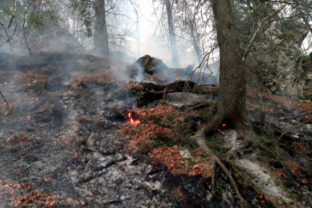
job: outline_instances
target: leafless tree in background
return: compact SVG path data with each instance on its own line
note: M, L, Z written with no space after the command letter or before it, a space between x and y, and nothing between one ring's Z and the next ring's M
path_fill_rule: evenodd
M172 62L175 67L178 67L179 65L179 59L178 55L177 44L175 28L173 18L173 4L174 2L169 0L165 0L165 4L166 8L168 25L169 36L171 52L172 56Z
M109 55L108 37L107 24L106 17L105 2L106 4L105 0L96 0L95 3L94 9L95 11L95 24L94 41L95 51L100 54L105 56Z

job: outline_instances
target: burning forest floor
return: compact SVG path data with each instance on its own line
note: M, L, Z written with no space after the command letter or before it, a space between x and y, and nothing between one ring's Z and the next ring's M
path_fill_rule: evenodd
M257 133L257 138L247 146L242 145L240 137L234 129L227 123L222 124L216 133L205 141L233 177L233 181L229 179L227 173L190 138L207 122L207 113L217 95L216 86L200 85L190 81L177 81L168 83L129 81L128 76L137 77L134 67L88 55L53 53L44 53L30 57L18 57L3 53L0 57L0 88L6 98L8 105L1 100L0 135L0 207L240 207L237 192L232 184L234 180L242 197L253 207L312 207L312 105L307 103L298 103L281 97L249 90L247 107L250 118ZM159 81L164 76L160 72ZM149 78L155 77L148 73Z

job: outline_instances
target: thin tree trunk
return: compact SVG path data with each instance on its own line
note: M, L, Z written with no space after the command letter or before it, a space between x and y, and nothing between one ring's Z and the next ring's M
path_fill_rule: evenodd
M200 63L202 59L202 55L199 42L196 30L196 26L194 20L193 18L193 20L189 20L189 26L191 34L192 42L193 47L198 61L198 63Z
M137 9L135 9L136 19L136 28L137 44L137 56L140 56L141 48L140 33L140 27L139 23L140 25L139 13Z
M105 0L96 0L95 5L95 13L96 17L95 28L94 41L95 51L100 54L105 56L109 55L108 36L107 26L106 17L105 4Z
M28 51L29 55L32 55L32 50L29 43L25 26L25 22L24 21L23 28L23 35L24 41L26 48Z
M216 24L217 36L220 52L220 79L218 97L215 108L215 113L211 120L205 128L205 133L208 134L216 130L223 121L240 129L247 126L245 109L246 87L245 68L245 64L242 59L243 53L240 47L238 36L234 23L233 14L230 1L228 0L212 0L212 6Z
M26 31L26 26L27 20L26 22L26 17L29 12L29 11L32 6L32 4L36 1L34 0L30 2L24 14L23 19L22 31L25 45L29 53L29 55L32 55L32 49L29 42L27 35L27 33L31 34L30 28L27 29L30 31Z
M167 0L165 1L167 14L168 24L169 34L170 44L172 56L172 62L175 68L179 66L179 61L177 47L177 43L176 38L175 29L173 21L172 10L172 5L170 1L171 0Z

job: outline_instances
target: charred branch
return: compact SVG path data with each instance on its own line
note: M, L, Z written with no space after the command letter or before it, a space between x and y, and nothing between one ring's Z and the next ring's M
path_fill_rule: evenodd
M214 86L208 85L199 85L191 81L175 81L175 82L167 84L142 83L136 82L130 84L130 93L136 97L138 106L144 106L156 100L163 99L165 95L169 93L180 92L189 92L199 94L204 94L214 96L216 96L218 88Z

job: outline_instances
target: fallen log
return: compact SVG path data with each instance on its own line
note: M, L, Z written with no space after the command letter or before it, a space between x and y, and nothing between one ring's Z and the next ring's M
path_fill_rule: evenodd
M130 82L128 85L130 93L136 98L137 104L138 107L147 106L151 107L159 104L159 103L177 107L178 108L186 110L198 110L211 107L214 103L214 99L217 95L218 87L211 85L200 85L191 81L181 80L166 84L160 84L140 82ZM278 105L270 100L263 100L261 106L258 99L252 99L249 94L247 97L247 109L249 117L253 125L257 129L262 129L263 126L268 125L271 127L273 132L279 137L287 137L297 141L310 140L312 128L309 113L303 110L298 111L296 108L290 109L285 108L284 105ZM305 118L303 121L300 117Z
M146 106L150 103L154 102L155 100L159 100L164 98L166 94L180 92L186 92L198 94L202 94L209 95L213 97L217 96L217 92L218 88L216 86L210 85L199 85L194 82L190 81L180 80L167 84L156 84L152 83L134 82L130 82L129 85L129 90L132 95L136 97L138 107Z

